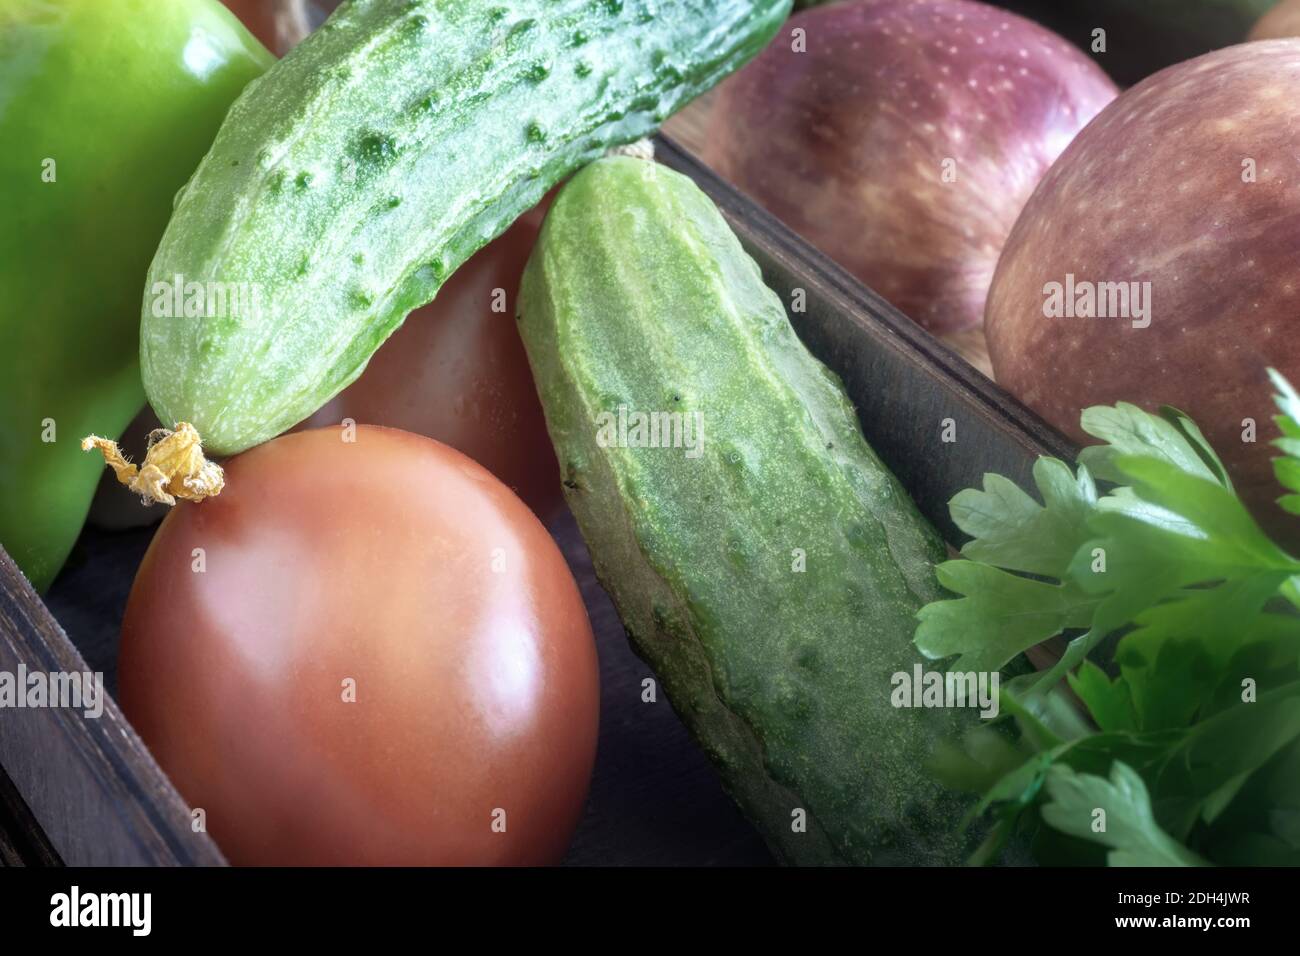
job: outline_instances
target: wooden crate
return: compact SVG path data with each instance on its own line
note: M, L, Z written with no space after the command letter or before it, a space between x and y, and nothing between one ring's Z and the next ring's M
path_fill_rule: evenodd
M866 438L907 488L924 514L955 544L958 536L947 515L947 500L991 470L1026 484L1036 455L1073 458L1074 447L947 346L934 339L726 184L670 139L657 140L658 160L691 176L719 204L771 286L788 302L795 287L805 290L806 311L790 316L809 349L841 376L858 410ZM9 864L219 864L225 861L212 839L191 829L188 807L111 700L100 719L86 719L78 712L47 708L0 710L0 859ZM762 863L770 859L756 834L722 793L717 776L666 705L648 709L640 703L640 683L648 668L633 655L611 605L597 583L571 517L567 513L551 527L578 580L590 613L601 657L602 726L589 806L567 859L574 864L651 864ZM88 530L44 603L0 551L0 670L80 671L105 670L112 688L117 630L131 581L152 532L148 529L113 534ZM946 445L937 440L945 418L956 423L957 441Z

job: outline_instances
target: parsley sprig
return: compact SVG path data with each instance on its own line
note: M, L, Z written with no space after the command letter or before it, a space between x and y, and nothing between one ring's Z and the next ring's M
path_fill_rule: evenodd
M1037 855L1047 862L1109 862L1113 865L1300 862L1300 562L1271 540L1239 498L1220 459L1190 418L1168 406L1156 414L1123 403L1085 410L1081 426L1103 443L1083 449L1077 467L1044 457L1032 469L1037 499L1002 476L986 474L982 488L963 491L949 505L955 523L972 538L957 559L938 566L938 579L955 597L923 607L914 643L929 658L954 658L952 670L995 670L1041 642L1062 635L1068 643L1057 665L1004 683L1002 709L1019 731L1014 739L983 726L939 761L948 782L984 793L975 813L992 813L997 823L975 860L992 860L1012 834L1029 830ZM1278 408L1275 474L1287 492L1277 503L1290 514L1300 514L1300 394L1272 370Z

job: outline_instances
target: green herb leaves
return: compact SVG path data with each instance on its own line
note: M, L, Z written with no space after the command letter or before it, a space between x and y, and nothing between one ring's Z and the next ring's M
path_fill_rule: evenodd
M1063 765L1054 766L1047 775L1046 788L1051 800L1042 807L1042 816L1050 825L1069 835L1092 840L1111 848L1106 859L1111 866L1188 866L1205 865L1203 861L1160 829L1153 816L1148 791L1140 776L1122 761L1115 760L1109 779L1089 774L1080 774Z
M1045 504L1041 504L1001 475L985 475L983 491L969 490L959 493L949 505L955 524L974 538L961 552L967 560L945 562L936 569L942 586L964 598L932 603L922 609L915 643L928 658L960 656L954 667L960 670L997 670L1023 651L1070 628L1087 628L1097 602L1066 577L1072 558L1088 535L1086 520L1097 508L1097 491L1085 467L1076 476L1058 459L1041 458L1032 473Z
M997 669L1028 648L1061 634L1070 642L1061 661L1050 670L1004 683L1003 708L1019 725L1020 763L986 785L984 804L1001 822L977 858L988 859L1016 827L1048 825L1056 835L1035 845L1054 862L1089 859L1082 846L1106 847L1109 863L1127 865L1241 861L1238 847L1253 846L1268 862L1300 862L1300 778L1278 776L1300 762L1300 563L1270 540L1237 496L1222 463L1192 420L1172 407L1153 414L1122 403L1085 410L1081 425L1104 443L1082 451L1076 471L1056 459L1039 459L1032 473L1040 501L1001 476L987 475L982 489L963 491L949 504L955 523L972 537L959 559L938 566L938 579L956 597L923 607L914 643L930 658L957 656L958 669ZM1277 476L1288 492L1278 504L1300 515L1300 395L1276 372L1269 372L1279 395ZM1062 731L1063 677L1086 711L1092 725ZM1084 657L1103 645L1113 652L1095 663ZM1115 486L1100 495L1097 480Z
M1277 390L1275 400L1282 414L1273 418L1283 435L1272 444L1283 452L1285 456L1274 460L1275 474L1281 484L1291 492L1279 499L1278 504L1291 514L1300 514L1300 394L1275 370L1269 369L1270 379Z

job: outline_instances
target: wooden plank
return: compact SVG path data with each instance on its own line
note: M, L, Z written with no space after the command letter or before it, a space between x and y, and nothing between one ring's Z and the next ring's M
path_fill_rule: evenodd
M2 768L0 768L0 865L11 867L18 866L62 866L62 861L19 792Z
M124 718L111 696L98 719L85 717L82 712L54 707L0 709L0 764L58 856L69 865L220 864L224 859L207 834L191 832L189 809ZM29 672L84 673L88 667L9 556L0 549L0 669L17 674L21 664Z

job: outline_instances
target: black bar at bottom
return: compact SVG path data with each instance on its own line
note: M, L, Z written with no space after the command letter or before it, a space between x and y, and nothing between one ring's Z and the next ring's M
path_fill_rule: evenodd
M478 929L484 942L500 944L511 931L524 933L534 946L561 929L571 939L609 942L604 925L631 939L669 941L679 925L696 944L711 930L729 941L786 927L796 933L901 943L905 938L930 951L1015 944L1050 950L1066 940L1153 935L1184 939L1196 934L1228 943L1253 930L1283 931L1294 919L1292 880L1284 870L1233 870L857 869L385 870L97 869L0 870L0 925L7 943L35 936L130 940L142 926L143 895L134 910L122 895L102 906L103 894L148 894L148 937L169 941L255 940L287 934L300 944L318 938L336 945L348 936L451 931L450 942ZM90 909L120 913L117 927L52 926L69 918L75 885L79 923Z

